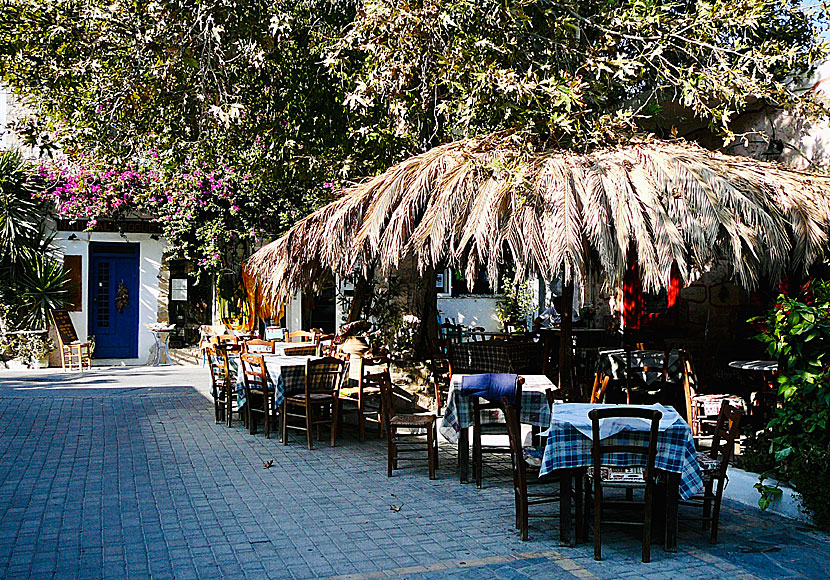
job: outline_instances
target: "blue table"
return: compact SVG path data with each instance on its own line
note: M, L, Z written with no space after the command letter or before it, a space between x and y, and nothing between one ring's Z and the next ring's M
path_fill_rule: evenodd
M560 511L560 543L573 545L573 540L570 531L570 480L574 473L592 465L592 425L587 413L594 408L620 407L616 405L586 404L558 404L553 407L546 445L540 471L540 477L556 471L563 471ZM691 428L675 410L658 404L638 407L660 410L663 414L659 429L656 467L667 474L667 518L666 550L676 550L676 496L686 499L703 491L702 475L698 463ZM640 418L616 419L614 425L605 428L601 435L603 439L618 445L632 444L639 445L647 444L649 436L649 423ZM605 463L616 466L645 466L646 456L620 453L608 457ZM569 514L564 519L561 514Z

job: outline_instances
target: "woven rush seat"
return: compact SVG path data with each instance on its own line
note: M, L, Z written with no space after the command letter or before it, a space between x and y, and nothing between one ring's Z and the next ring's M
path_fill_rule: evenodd
M721 460L710 457L708 453L698 452L697 457L698 464L702 472L704 478L708 477L711 479L717 472L721 465Z
M645 468L641 467L628 467L606 466L600 466L600 477L602 482L609 485L622 484L628 484L645 485ZM594 478L594 467L588 467L587 473L589 478Z
M537 470L541 468L542 461L544 454L544 447L523 446L522 449L523 458L527 466Z
M393 426L417 426L419 427L432 425L436 419L434 415L408 415L404 416L396 416L391 418L390 423Z

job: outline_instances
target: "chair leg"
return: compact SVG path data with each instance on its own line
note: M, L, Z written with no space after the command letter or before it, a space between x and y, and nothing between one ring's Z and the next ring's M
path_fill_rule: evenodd
M476 487L481 489L482 485L482 451L481 447L482 443L481 438L481 429L478 417L476 417L473 429L473 471Z
M252 411L253 403L253 396L247 401L246 405L248 429L249 434L253 435L256 431L256 428L254 414Z
M529 508L528 503L527 489L526 480L520 495L520 521L519 519L520 527L520 537L522 541L528 541L529 537L529 516L528 512Z
M307 443L309 450L313 450L313 437L312 414L312 406L306 406L305 409L306 426L307 438Z
M396 444L390 439L387 445L387 476L391 478L394 467L396 454Z
M646 486L644 501L645 501L644 514L644 523L642 543L642 563L650 563L651 537L652 507L653 493L653 483L651 483Z
M435 451L434 455L435 465L436 470L439 469L439 447L437 427L437 423L435 423L432 428L433 434L433 442Z
M287 402L284 400L281 406L282 424L282 440L284 445L288 445L288 429L287 423L288 419L287 414Z
M434 442L434 437L433 428L427 430L428 461L429 479L433 480L436 479L435 453Z
M589 507L592 499L591 492L591 482L588 478L584 470L577 469L575 472L575 476L581 479L584 490L584 498L582 504L582 513L577 515L582 521L582 536L577 538L577 540L587 542L590 525Z
M715 496L713 508L711 515L711 524L710 543L715 544L717 543L717 538L720 508L724 485L725 482L723 478L718 479L718 488Z
M594 495L593 499L594 507L594 559L598 561L602 561L601 544L601 507L602 491L598 475L594 479Z
M712 515L712 495L713 481L709 480L704 485L703 513L702 528L704 531L709 529Z
M331 447L334 447L336 444L336 439L337 431L339 424L339 418L340 412L339 403L339 399L335 396L332 406L332 414L331 437Z
M578 470L574 470L574 476L575 484L574 488L575 512L575 536L579 542L585 534L583 527L583 515L584 508L583 503L584 497L582 473Z
M267 392L263 396L264 420L264 428L266 440L271 438L271 409L270 398Z

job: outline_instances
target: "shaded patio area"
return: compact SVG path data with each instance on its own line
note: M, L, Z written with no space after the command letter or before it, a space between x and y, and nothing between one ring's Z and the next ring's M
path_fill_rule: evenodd
M610 530L603 562L594 562L590 544L559 548L556 515L531 521L530 542L521 542L514 528L509 470L488 473L482 490L456 480L454 447L442 441L439 480L429 481L424 464L406 465L391 478L385 476L385 442L370 438L362 444L348 427L334 449L324 445L311 452L298 442L284 447L279 441L214 424L212 403L202 394L209 382L206 369L179 367L159 371L103 369L71 376L32 372L0 375L0 573L5 578L221 578L326 578L342 576L353 578L401 577L406 578L625 578L814 578L830 576L828 536L803 525L728 502L721 520L720 543L713 547L695 522L681 523L678 554L668 554L655 545L650 565L638 562L639 532Z

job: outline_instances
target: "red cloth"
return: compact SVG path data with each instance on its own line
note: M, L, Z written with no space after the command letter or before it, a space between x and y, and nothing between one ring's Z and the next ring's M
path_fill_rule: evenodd
M645 304L639 272L639 268L636 259L630 260L624 277L623 286L623 324L625 329L640 329L644 312Z
M676 261L673 261L670 272L670 277L668 291L668 308L672 308L676 304L680 291L680 274L679 267Z

